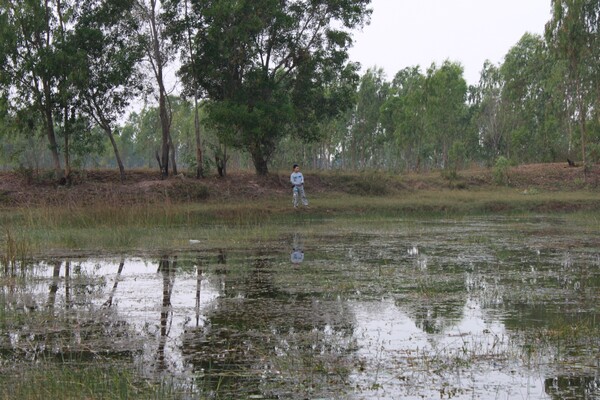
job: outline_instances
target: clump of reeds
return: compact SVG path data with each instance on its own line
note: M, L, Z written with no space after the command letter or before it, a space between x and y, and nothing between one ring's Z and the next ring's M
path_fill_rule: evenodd
M135 399L167 399L190 398L191 393L180 393L181 388L171 382L153 382L140 378L129 368L112 366L106 367L94 365L53 365L46 362L33 368L27 368L23 371L12 374L4 374L0 379L0 399Z
M10 228L5 228L4 235L4 248L2 253L0 256L0 263L5 274L14 273L19 265L23 266L30 252L30 247L28 239L18 238Z

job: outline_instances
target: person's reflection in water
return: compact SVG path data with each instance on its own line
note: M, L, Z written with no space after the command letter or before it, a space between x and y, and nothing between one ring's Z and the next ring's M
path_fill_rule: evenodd
M303 245L301 239L298 234L294 234L293 241L292 251L291 256L291 262L294 264L299 264L303 262L304 258L304 252Z

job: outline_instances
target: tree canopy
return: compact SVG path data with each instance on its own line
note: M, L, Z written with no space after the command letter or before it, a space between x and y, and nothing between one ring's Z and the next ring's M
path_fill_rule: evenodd
M389 79L376 65L365 70L348 58L353 32L370 21L370 0L81 0L0 0L0 133L2 137L0 159L3 167L52 168L60 181L67 181L72 164L119 167L158 166L163 178L176 171L176 162L199 178L215 167L224 176L227 160L236 168L253 168L259 175L297 163L314 168L376 169L401 172L437 169L455 171L471 163L493 165L498 158L513 163L550 162L575 160L586 166L600 160L600 48L599 44L600 2L593 0L553 0L544 37L526 32L498 64L484 62L478 84L466 85L460 60L447 60L439 64L406 66ZM181 83L181 94L170 92L169 72ZM134 112L128 108L132 102L138 105ZM104 157L111 148L115 158Z
M210 100L208 110L211 120L221 128L225 141L238 148L249 151L258 174L267 174L269 161L282 137L293 133L308 141L318 138L316 128L322 119L340 113L348 104L350 94L345 83L357 79L357 67L349 63L347 51L351 43L350 30L362 24L369 17L368 0L328 0L310 1L248 0L237 1L220 0L211 2L196 3L188 20L194 33L193 41L196 47L196 56L185 61L180 72L187 88L199 91Z

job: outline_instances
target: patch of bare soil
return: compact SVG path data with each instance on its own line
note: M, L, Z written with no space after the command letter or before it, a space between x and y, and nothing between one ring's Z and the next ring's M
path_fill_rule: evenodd
M51 174L27 174L22 172L0 171L0 204L8 206L63 205L120 204L137 204L163 202L220 201L269 198L290 195L289 173L274 173L262 178L251 172L241 171L232 172L226 177L210 176L199 180L181 175L162 180L156 170L127 170L125 182L120 182L117 170L91 170L74 173L70 185L59 185L51 178ZM342 192L370 195L384 195L407 190L415 191L447 188L468 189L494 186L491 169L473 168L457 172L456 176L448 177L438 171L419 174L394 175L369 173L348 173L306 172L307 188L311 193L330 192ZM524 189L561 190L598 189L600 185L600 166L593 166L585 175L582 167L570 167L565 163L520 165L509 170L509 186Z

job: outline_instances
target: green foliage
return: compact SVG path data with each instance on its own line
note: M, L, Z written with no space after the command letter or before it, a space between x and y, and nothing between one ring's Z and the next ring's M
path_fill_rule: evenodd
M436 166L447 166L449 149L451 145L465 129L464 118L467 110L465 102L466 100L467 86L463 76L463 69L459 64L446 61L438 69L434 64L427 70L426 87L426 126L432 141L440 151L440 155L434 154L439 158L436 162Z
M500 70L504 83L501 107L502 118L501 122L503 130L508 134L504 139L504 145L503 152L523 162L543 161L556 161L561 153L559 147L562 143L555 138L560 134L561 126L554 121L556 115L560 115L560 109L554 100L553 91L561 89L555 87L555 82L551 77L561 69L560 64L551 64L548 51L541 37L526 33L514 47L510 49Z
M249 152L252 156L257 174L267 174L268 163L281 139L292 132L309 141L319 137L316 127L323 118L336 115L349 105L347 83L356 79L356 68L347 65L347 51L351 42L349 31L363 22L370 14L367 0L356 0L341 2L316 2L307 7L296 2L250 1L221 0L207 3L193 9L194 16L184 21L195 23L185 28L195 33L194 42L197 46L197 57L184 63L181 73L188 87L205 93L213 100L208 114L225 135L224 141Z
M185 97L202 100L201 141L206 169L214 167L214 155L226 153L235 168L247 168L251 162L259 174L273 168L288 168L292 160L317 169L380 169L400 172L443 168L457 171L468 161L490 166L502 155L515 163L560 162L575 158L587 166L600 160L599 110L600 68L596 68L600 55L599 36L600 4L594 0L552 0L546 36L525 33L506 55L502 64L484 63L478 84L467 88L460 63L449 60L423 70L418 65L399 70L390 83L380 68L372 67L359 77L357 65L348 61L351 30L369 20L368 0L306 2L261 0L194 2L187 0L161 1L159 33L170 47L158 46L166 61L179 51L184 62L178 73ZM130 0L38 1L5 1L0 9L0 159L4 168L23 168L35 173L70 161L72 167L113 166L117 163L109 154L111 135L115 142L113 152L129 167L154 167L163 141L160 109L151 103L123 118L128 106L138 95L151 94L153 84L139 72L142 50L149 50L147 33L140 24L143 4ZM178 165L192 170L197 162L193 103L173 96L168 99L172 107L169 126Z
M385 80L385 75L382 69L370 69L360 78L360 83L356 97L356 105L354 111L354 119L356 122L352 125L350 139L348 145L352 152L351 157L353 166L359 168L377 168L383 165L383 151L385 138L381 123L381 111L383 106L387 100L389 95L389 84Z
M502 185L506 185L510 182L509 175L510 161L506 158L502 156L497 158L493 168L493 180L495 184Z
M476 147L483 158L489 160L490 164L496 156L505 152L507 142L505 124L503 116L503 101L502 96L504 81L500 73L500 69L488 61L486 61L481 72L480 80L478 85L470 89L471 113L471 123L479 133L479 141L482 145Z
M394 140L405 163L405 167L409 169L419 169L426 154L427 140L425 126L426 122L425 77L420 71L419 67L406 68L397 73L392 82L390 95L382 107L383 127L393 133Z
M468 160L467 152L466 147L462 141L456 140L452 145L449 151L449 164L448 166L450 170L456 171L462 168L464 163Z
M563 92L561 98L566 114L566 118L577 122L574 128L579 130L582 163L587 166L587 127L589 123L589 111L598 105L598 90L600 79L600 73L596 67L598 62L600 39L600 31L597 24L600 19L600 3L596 0L551 0L551 7L552 16L546 27L546 40L552 53L557 60L563 61L565 66L562 81Z

